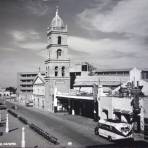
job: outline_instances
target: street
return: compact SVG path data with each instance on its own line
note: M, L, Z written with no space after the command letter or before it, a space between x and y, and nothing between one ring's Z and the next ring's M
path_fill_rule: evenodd
M105 147L114 148L118 148L120 144L120 147L123 148L132 147L137 148L140 146L144 147L142 148L147 148L148 143L140 140L136 141L131 141L127 140L115 142L110 142L107 140L99 136L94 135L94 127L96 123L91 119L78 116L67 115L65 114L51 113L46 111L42 111L31 107L27 107L19 104L17 103L10 102L6 102L7 107L12 109L12 105L14 108L14 103L17 107L17 110L14 111L26 119L31 123L33 123L39 127L46 131L51 135L57 138L59 143L59 147L74 147L78 148L82 147L93 148Z
M17 111L18 114L20 114L31 122L34 123L40 127L40 128L44 129L54 136L59 139L60 144L64 146L68 145L68 143L73 143L71 144L75 147L78 147L96 145L109 144L109 142L105 139L98 136L94 135L93 128L83 125L67 120L65 120L62 118L60 118L54 114L53 113L38 111L32 108L28 108L21 105L16 105L18 106ZM13 104L14 103L6 102L6 104L10 109Z

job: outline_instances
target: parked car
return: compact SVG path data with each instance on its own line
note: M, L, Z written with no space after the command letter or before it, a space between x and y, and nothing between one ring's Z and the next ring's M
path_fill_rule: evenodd
M19 108L15 105L11 106L12 109L17 110Z
M32 102L27 102L26 105L28 107L33 107L34 103Z

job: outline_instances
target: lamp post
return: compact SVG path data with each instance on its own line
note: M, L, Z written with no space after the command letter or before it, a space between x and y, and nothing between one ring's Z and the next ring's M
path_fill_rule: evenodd
M22 137L21 144L21 148L25 148L25 129L26 128L22 127Z

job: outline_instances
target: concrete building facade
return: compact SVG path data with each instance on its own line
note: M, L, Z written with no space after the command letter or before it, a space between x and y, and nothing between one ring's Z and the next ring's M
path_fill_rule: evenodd
M32 100L33 98L33 82L38 73L39 72L20 72L18 73L17 74L17 100L20 102L25 103L29 100ZM40 73L44 76L45 76L45 73L43 72Z

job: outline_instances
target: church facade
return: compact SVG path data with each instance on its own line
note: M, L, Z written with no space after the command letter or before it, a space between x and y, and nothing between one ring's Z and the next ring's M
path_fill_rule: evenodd
M33 82L33 99L34 107L36 108L43 109L44 111L45 103L45 82L44 78L41 74L40 71L37 76L35 78Z
M70 77L69 73L70 63L70 59L68 53L68 47L67 42L68 32L67 27L59 15L58 10L58 8L57 7L55 17L53 18L49 27L48 26L47 34L48 42L47 49L48 59L45 60L46 70L45 79L46 83L45 84L45 108L49 111L53 112L56 110L57 104L57 100L54 99L56 99L54 96L55 91L56 91L64 93L68 93L70 88Z

